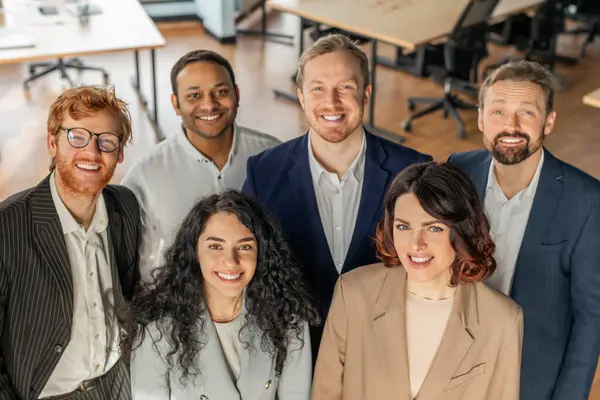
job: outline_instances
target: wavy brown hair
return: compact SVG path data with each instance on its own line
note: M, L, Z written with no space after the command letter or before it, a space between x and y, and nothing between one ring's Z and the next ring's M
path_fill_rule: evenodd
M489 232L490 226L474 184L466 174L452 164L433 162L416 164L407 168L398 175L391 184L386 194L384 218L379 222L376 233L377 256L388 267L393 267L401 264L394 246L393 235L394 210L397 199L405 194L411 193L416 196L425 212L449 227L451 244L456 253L456 257L451 267L451 276L450 285L455 286L460 283L480 282L495 272L496 264L494 257L495 245Z

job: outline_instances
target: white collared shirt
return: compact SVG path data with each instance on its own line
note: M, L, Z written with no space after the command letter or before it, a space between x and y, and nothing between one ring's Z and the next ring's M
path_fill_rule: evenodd
M311 131L308 135L308 142L309 164L320 217L327 241L333 260L338 272L342 270L353 234L360 204L365 167L366 147L366 137L363 132L361 149L340 181L336 173L327 172L315 158L312 150Z
M517 260L537 188L544 159L543 151L535 173L529 185L508 200L499 185L494 170L494 160L490 165L484 203L486 211L490 220L492 237L496 245L495 257L497 264L495 272L485 283L509 296L510 294Z
M73 287L73 316L70 341L64 350L59 361L39 397L55 396L75 391L82 381L95 378L108 372L116 363L120 357L119 344L119 327L113 307L115 303L114 299L108 238L108 216L103 195L98 198L94 215L87 230L76 221L58 194L54 172L50 175L50 188L53 200L63 231L72 273Z
M248 158L281 143L277 138L235 125L234 127L233 141L228 160L221 170L192 145L183 131L160 142L147 156L140 160L129 170L122 183L133 191L137 198L140 206L142 225L142 240L140 252L140 268L143 278L161 261L163 251L170 243L180 224L188 213L199 200L208 195L219 193L227 189L241 190L246 177L246 166Z

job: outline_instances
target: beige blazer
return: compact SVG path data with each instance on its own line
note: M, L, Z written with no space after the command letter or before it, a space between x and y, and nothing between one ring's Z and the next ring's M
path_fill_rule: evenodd
M406 342L405 317L405 297L406 271L401 267L386 268L382 263L356 269L341 276L336 285L332 303L325 326L316 365L312 391L312 400L411 400ZM521 308L508 297L482 283L461 285L457 289L453 306L442 340L416 400L511 400L519 398L520 373L523 320Z

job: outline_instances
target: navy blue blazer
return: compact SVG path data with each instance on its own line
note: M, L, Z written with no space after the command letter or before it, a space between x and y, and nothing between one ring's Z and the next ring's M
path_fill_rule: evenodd
M524 331L521 378L521 400L587 400L600 353L600 181L554 157L545 148L544 163L527 226L517 260L514 278L510 295L522 307L524 315ZM468 173L476 185L483 201L492 156L486 150L452 154L448 161Z
M287 240L302 266L309 285L324 317L327 315L336 282L339 276L330 252L320 218L309 165L308 144L308 136L304 135L249 158L247 164L247 177L242 190L247 193L255 196L277 221L282 229ZM346 272L358 267L377 262L375 248L373 240L377 224L383 216L383 200L388 186L398 173L411 164L430 161L432 157L384 139L367 132L366 137L367 143L362 194L355 228L342 271Z

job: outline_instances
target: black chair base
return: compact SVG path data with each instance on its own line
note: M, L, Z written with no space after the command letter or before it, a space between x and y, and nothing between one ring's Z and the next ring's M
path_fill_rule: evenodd
M70 87L74 87L75 85L73 81L69 76L67 72L69 69L79 71L77 72L88 71L94 71L101 72L103 76L103 82L105 85L109 83L109 74L105 69L97 67L87 66L86 67L80 59L75 58L67 60L59 59L55 62L51 63L35 63L29 65L29 71L30 77L23 82L25 95L28 99L30 96L29 87L30 83L52 72L57 71L61 74L61 78L67 81Z
M596 36L600 37L600 18L599 18L590 22L588 27L582 28L578 28L568 31L563 32L562 34L567 35L574 35L587 34L586 38L582 45L580 52L580 57L583 58L586 56L587 51L587 47L594 42Z
M402 127L405 132L411 132L412 128L412 122L417 119L430 114L439 110L443 110L443 115L446 120L449 115L456 121L458 128L456 136L461 139L466 138L466 132L465 127L458 110L475 110L479 109L476 105L467 103L458 98L457 96L446 91L443 98L415 97L411 97L407 99L408 107L410 111L415 110L417 104L426 104L428 107L411 115L407 120L402 123Z

